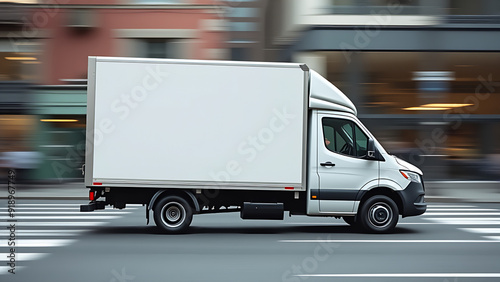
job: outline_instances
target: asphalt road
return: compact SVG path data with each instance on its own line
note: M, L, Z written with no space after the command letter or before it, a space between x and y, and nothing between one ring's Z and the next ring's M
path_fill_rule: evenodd
M6 203L0 203L1 232L0 281L97 281L114 282L137 281L376 281L500 281L500 206L496 204L431 204L425 216L401 219L395 233L383 235L363 234L345 224L342 220L331 218L288 217L283 221L242 221L237 214L224 214L195 216L189 234L168 235L160 234L152 222L146 227L144 206L133 206L123 210L108 210L90 213L79 213L78 208L82 201L56 200L23 200L17 203L15 239L15 274L8 273L12 268L8 264L10 250L7 245L10 234Z

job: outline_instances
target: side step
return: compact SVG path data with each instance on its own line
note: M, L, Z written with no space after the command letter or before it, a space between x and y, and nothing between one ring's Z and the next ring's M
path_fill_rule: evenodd
M240 215L241 219L260 219L279 220L283 220L284 216L284 203L256 203L244 202Z

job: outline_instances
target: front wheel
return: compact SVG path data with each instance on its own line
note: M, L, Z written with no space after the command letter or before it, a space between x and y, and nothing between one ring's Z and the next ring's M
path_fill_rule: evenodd
M185 232L191 223L193 214L192 209L188 202L182 198L177 196L169 196L160 200L156 205L154 209L154 218L156 225L164 231L168 233L178 233Z
M367 231L373 233L387 233L392 232L396 225L398 221L399 217L399 213L398 208L394 201L390 198L386 196L381 195L377 195L370 198L364 203L358 216L361 226Z

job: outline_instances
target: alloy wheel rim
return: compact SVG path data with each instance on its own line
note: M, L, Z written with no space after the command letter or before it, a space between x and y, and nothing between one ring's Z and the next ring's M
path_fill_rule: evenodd
M186 212L184 208L180 203L176 202L172 202L163 206L163 207L161 211L161 217L164 224L169 227L174 228L180 226L184 221L186 217Z
M383 228L387 226L391 223L393 217L393 213L391 208L388 204L381 202L377 202L370 207L369 212L369 216L368 214L370 224L379 228Z

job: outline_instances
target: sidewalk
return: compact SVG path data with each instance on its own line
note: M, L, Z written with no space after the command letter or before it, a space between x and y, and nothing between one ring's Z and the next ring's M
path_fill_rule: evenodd
M492 181L430 181L425 183L426 189L426 202L467 202L490 203L500 203L500 182ZM67 182L69 183L45 184L33 184L29 185L17 184L15 196L18 199L44 199L42 200L55 199L88 200L88 191L83 182ZM0 191L0 199L7 199L8 194L6 184L4 184Z

